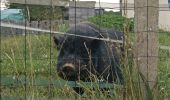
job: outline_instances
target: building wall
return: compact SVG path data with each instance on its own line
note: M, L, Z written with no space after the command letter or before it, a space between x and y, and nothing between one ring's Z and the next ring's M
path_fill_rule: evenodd
M170 8L168 8L168 0L159 0L159 28L170 31ZM128 10L126 12L123 8L122 14L123 16L127 16L129 18L133 18L134 16L134 7L133 9L134 5L134 0L128 0L128 5L127 6Z
M95 2L90 1L86 2L84 1L80 1L82 2L76 2L76 5L75 2L69 2L69 15L68 13L69 17L69 21L70 25L75 24L75 22L78 23L79 22L86 21L88 17L96 15L95 14L95 8L94 10L95 6Z

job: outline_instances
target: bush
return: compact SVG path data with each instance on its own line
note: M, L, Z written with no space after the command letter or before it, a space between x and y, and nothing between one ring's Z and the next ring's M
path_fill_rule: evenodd
M118 31L123 31L125 26L127 27L128 24L128 29L129 31L133 31L134 29L134 22L132 18L127 18L122 16L118 13L110 12L106 12L102 15L99 15L91 17L88 19L89 21L99 26L106 28L113 28Z

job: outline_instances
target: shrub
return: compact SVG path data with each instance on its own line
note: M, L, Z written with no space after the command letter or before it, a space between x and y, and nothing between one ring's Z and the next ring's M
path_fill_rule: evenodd
M91 17L88 19L89 21L101 27L108 28L114 28L114 29L119 31L123 31L125 26L128 25L128 29L129 31L133 31L134 29L134 22L132 18L127 18L122 16L118 13L110 12L106 12L102 15L99 15Z

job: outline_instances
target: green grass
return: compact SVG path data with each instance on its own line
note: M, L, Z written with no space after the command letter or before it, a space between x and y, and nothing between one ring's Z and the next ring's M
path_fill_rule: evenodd
M48 34L46 35L35 35L19 36L12 36L2 37L1 40L1 75L11 76L15 78L19 78L19 76L21 76L26 75L26 77L33 81L31 82L27 83L26 93L24 85L22 86L17 86L13 85L9 86L1 86L1 94L7 96L23 96L27 95L29 99L29 97L46 97L46 98L52 93L59 94L56 96L62 96L66 97L70 96L71 91L69 87L68 86L57 88L52 86L52 88L40 86L33 86L32 82L33 82L35 78L50 80L48 79L57 80L59 79L56 72L57 55L57 51L52 41L52 37Z
M33 98L31 99L42 98L48 98L50 94L51 96L52 94L52 98L61 98L63 99L76 98L80 97L70 88L71 87L65 86L61 88L53 86L49 87L37 86L33 86L33 83L32 85L33 80L37 78L42 79L48 79L57 80L59 79L56 72L57 55L57 51L53 43L52 38L49 34L43 35L37 35L17 36L13 35L9 36L2 36L1 39L1 75L11 75L15 78L19 77L20 75L24 75L26 74L28 78L32 80L27 86L26 91L25 90L25 86L12 86L14 85L8 86L1 86L1 95L8 96L23 96L27 95L27 98ZM166 50L160 50L159 53L160 58L159 59L159 71L158 69L159 77L158 83L159 89L159 98L160 100L164 100L166 98L170 98L170 51ZM134 79L128 76L134 76L137 74L133 74L128 71L130 70L125 70L125 74L127 75L127 79L126 90L129 99L140 99L140 95L139 88L137 83L133 83ZM103 93L100 90L92 91L88 88L86 88L86 93L82 96L88 99L98 99L102 100L107 98L107 93ZM170 46L170 36L169 32L161 32L159 35L159 41L161 45L165 45ZM115 100L119 100L123 98L123 93L121 88L120 88L113 90L114 95L111 95L111 99L115 98Z
M51 65L52 66L54 67L53 63L54 64L57 58L57 51L52 47L53 43L51 46L52 40L50 43L50 35L28 35L25 39L25 36L16 36L4 37L2 38L1 47L1 58L3 59L2 64L2 74L11 74L13 73L18 74L16 73L23 74L25 71L29 73L33 70L36 72L40 72L49 73L47 72ZM52 60L49 59L51 58ZM26 59L26 63L25 61ZM15 69L17 70L14 70Z
M160 98L162 98L161 100L165 100L163 98L168 97L166 98L170 98L170 51L166 50L160 50L159 55L159 56L163 57L159 59L159 72L158 70L159 76L159 88Z
M160 29L159 38L160 45L170 46L170 32L165 31L161 30Z

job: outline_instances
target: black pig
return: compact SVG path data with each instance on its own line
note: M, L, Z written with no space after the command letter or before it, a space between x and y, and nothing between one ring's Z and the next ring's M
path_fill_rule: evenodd
M106 81L111 83L116 81L122 83L123 81L122 73L120 69L120 64L121 48L119 43L114 43L112 42L95 39L83 37L79 37L79 35L90 37L101 38L107 38L117 40L122 40L123 36L122 32L117 32L111 29L102 29L98 27L91 23L86 22L84 23L80 23L70 28L66 33L74 34L78 36L75 36L65 35L62 37L54 36L54 41L59 51L58 57L57 70L61 78L72 81L80 80L85 81L92 81L91 78L92 74L93 76L95 75L97 79Z

